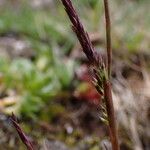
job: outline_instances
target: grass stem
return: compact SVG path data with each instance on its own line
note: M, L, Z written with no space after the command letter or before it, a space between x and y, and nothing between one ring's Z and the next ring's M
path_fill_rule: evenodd
M110 19L109 6L108 0L104 0L105 13L106 27L106 38L107 44L106 42L107 48L107 62L108 74L109 79L111 75L111 68L112 54L111 39L111 23Z

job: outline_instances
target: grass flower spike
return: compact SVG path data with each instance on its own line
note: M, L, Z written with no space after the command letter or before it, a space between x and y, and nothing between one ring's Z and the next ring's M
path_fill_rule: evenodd
M107 51L107 57L106 64L102 56L95 51L91 42L88 34L85 30L72 4L71 0L61 0L69 17L72 24L72 28L76 35L81 45L83 51L87 57L92 67L94 73L93 74L93 82L97 90L102 97L104 111L105 110L107 111L103 112L104 116L104 122L108 125L110 138L113 150L119 150L118 137L116 125L115 115L112 97L111 86L110 80L111 72L111 60L112 56L111 41L111 29L110 18L109 13L108 0L104 0L105 13L106 25L106 31Z

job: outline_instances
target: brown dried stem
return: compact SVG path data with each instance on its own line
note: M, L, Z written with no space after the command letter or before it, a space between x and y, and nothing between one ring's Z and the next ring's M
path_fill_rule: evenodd
M19 136L22 141L26 146L28 150L34 150L33 147L32 143L30 141L23 131L20 126L17 122L17 119L15 115L13 113L10 119L13 125L18 133Z

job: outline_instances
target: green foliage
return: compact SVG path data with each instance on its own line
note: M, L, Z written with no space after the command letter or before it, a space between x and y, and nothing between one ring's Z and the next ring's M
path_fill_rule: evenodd
M9 97L9 91L13 91L16 97L14 105L10 105L6 110L7 112L11 113L12 111L25 116L30 117L35 117L35 114L40 111L43 107L63 90L64 90L70 86L74 73L74 67L75 65L73 60L65 59L64 54L69 50L72 45L74 38L70 37L69 32L70 29L64 28L66 24L58 15L54 16L53 14L42 9L38 10L33 10L26 2L21 2L19 9L14 9L13 6L7 6L6 9L1 8L0 19L0 34L4 35L10 32L20 36L27 40L31 45L35 52L36 56L34 61L24 58L16 58L11 60L0 58L0 72L2 75L2 82L4 89ZM62 14L62 13L58 6L57 10ZM58 47L61 43L62 47ZM61 52L57 50L60 48Z
M11 63L7 61L4 59L0 59L0 68L0 72L3 74L4 78L5 87L6 91L10 90L10 89L14 91L19 97L19 101L16 101L16 105L10 106L10 110L16 112L20 113L26 116L34 117L35 113L39 111L48 101L53 99L54 96L58 95L60 91L70 86L71 81L73 77L74 63L74 62L70 60L63 63L62 64L63 60L58 56L55 55L53 58L53 63L48 60L53 57L52 56L41 54L41 57L37 58L34 63L29 60L24 58L20 58L14 59ZM47 54L48 52L50 50L47 50Z

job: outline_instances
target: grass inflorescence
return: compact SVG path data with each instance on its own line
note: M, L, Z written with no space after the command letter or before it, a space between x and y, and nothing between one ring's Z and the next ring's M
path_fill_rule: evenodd
M109 13L108 0L104 0L105 11L106 25L106 30L107 50L107 57L106 63L102 56L95 51L93 47L88 34L85 30L72 4L71 0L61 0L69 17L72 24L72 28L76 35L82 47L83 52L84 52L88 59L94 71L94 77L93 75L94 80L94 84L96 88L99 93L103 98L104 107L106 107L106 113L108 113L104 116L108 117L105 119L108 120L109 132L113 150L119 150L118 139L115 116L113 103L111 89L110 77L111 73L111 59L112 55L111 44L111 29L110 18Z

